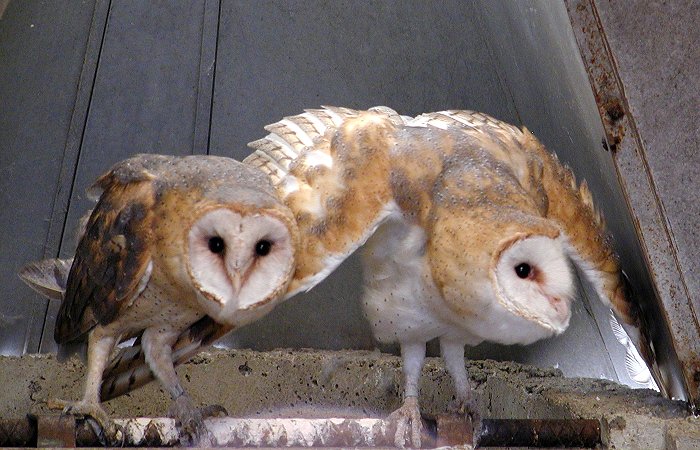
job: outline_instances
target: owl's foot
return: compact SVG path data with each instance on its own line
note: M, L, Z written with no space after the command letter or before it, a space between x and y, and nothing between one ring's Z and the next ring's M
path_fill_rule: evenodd
M92 402L84 400L78 401L69 401L58 399L53 399L48 401L48 407L51 409L61 409L63 414L68 414L76 416L85 416L88 422L102 444L107 445L119 445L124 439L124 429L111 420L106 412L99 403Z
M190 447L212 447L217 445L216 439L213 435L207 428L204 422L204 417L203 412L208 418L217 414L216 407L218 406L208 407L203 410L195 408L187 395L180 395L172 404L168 414L171 417L175 418L179 434L180 445ZM207 410L212 407L212 411ZM222 407L218 407L224 410Z
M390 414L387 420L396 423L396 433L394 439L395 446L401 448L407 447L417 448L421 448L421 442L422 422L417 397L413 396L408 396L401 407Z
M480 418L479 413L478 407L478 403L476 399L473 395L469 395L466 399L458 399L451 401L448 406L447 411L452 414L461 415L466 415L471 416L472 422L476 422Z

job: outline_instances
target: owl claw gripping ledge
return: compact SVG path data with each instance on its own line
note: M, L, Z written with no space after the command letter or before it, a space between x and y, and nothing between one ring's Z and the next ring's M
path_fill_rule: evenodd
M261 173L231 159L207 156L175 157L139 154L116 165L94 185L102 192L79 241L73 262L50 260L27 266L20 275L41 293L63 297L55 327L55 340L62 345L87 340L88 348L86 384L83 399L76 403L66 402L64 412L92 416L104 428L112 426L100 403L103 373L117 344L137 335L149 369L172 397L174 416L180 425L182 444L213 445L215 441L179 381L174 366L173 345L182 332L207 316L230 328L253 320L269 311L281 297L291 279L297 242L293 216L279 201L267 178ZM67 280L61 272L70 265Z

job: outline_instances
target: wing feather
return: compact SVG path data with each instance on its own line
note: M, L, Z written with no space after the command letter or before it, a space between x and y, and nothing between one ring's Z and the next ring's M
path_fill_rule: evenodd
M381 168L388 152L387 127L404 124L407 119L388 107L377 107L365 112L341 107L325 106L320 109L310 109L301 114L287 117L264 128L270 132L266 137L248 144L256 151L243 161L262 170L270 176L280 197L295 214L303 241L302 251L297 260L297 270L288 295L309 289L326 277L333 269L366 240L376 227L391 211L387 192L374 194L374 189L358 186L368 180L386 178L387 171ZM374 153L367 149L380 149Z
M137 339L135 343L131 346L120 349L105 371L101 392L101 400L106 401L124 394L144 385L153 380L153 374L146 363L140 339ZM216 323L211 317L205 316L182 333L173 348L173 361L175 365L184 363L204 349L210 346L217 340L232 331L232 327Z
M20 278L28 285L37 292L51 299L62 300L65 291L69 271L73 261L72 259L49 259L40 261L29 263L19 271Z

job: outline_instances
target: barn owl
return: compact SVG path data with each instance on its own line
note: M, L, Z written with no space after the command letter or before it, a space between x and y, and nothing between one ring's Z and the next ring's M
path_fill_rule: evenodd
M420 446L420 417L418 405L418 383L427 341L438 337L446 368L454 380L457 401L474 413L469 383L464 362L464 346L487 341L505 344L526 344L564 332L568 325L575 288L570 261L592 282L602 300L614 309L644 357L656 371L653 353L642 327L636 305L628 298L618 262L585 182L579 188L572 174L531 134L483 114L466 111L448 111L425 114L412 119L381 107L367 113L333 107L288 118L267 128L271 134L251 146L257 150L247 161L272 174L282 199L295 212L300 229L328 235L328 242L346 238L352 226L347 217L361 214L371 235L362 253L365 278L363 304L378 341L400 343L405 381L404 405L392 415L399 423L395 444Z
M205 156L173 157L153 155L138 155L119 163L96 181L95 188L102 190L98 203L90 215L72 261L48 261L27 266L20 275L39 291L52 297L63 296L53 337L61 345L86 340L88 345L86 384L82 401L63 403L67 412L92 416L104 427L114 427L100 403L100 389L104 370L116 345L137 335L149 369L173 398L172 412L182 425L183 443L213 444L202 418L181 386L174 368L172 346L183 331L204 318L231 327L247 323L268 312L282 296L292 278L298 234L293 214L279 200L267 177L258 171L228 158Z
M243 162L268 174L281 200L294 214L301 242L295 269L295 280L321 279L351 252L369 240L363 251L365 271L364 307L377 339L401 344L405 382L404 404L392 416L398 420L397 445L419 445L420 428L417 385L428 339L439 338L445 364L454 381L457 400L468 409L473 406L464 360L464 345L474 345L484 340L507 344L526 344L563 332L569 324L574 289L571 262L590 280L602 300L615 311L634 344L658 378L658 368L636 305L628 298L617 260L585 182L579 188L572 174L530 133L476 112L446 111L409 118L382 106L366 111L327 107L287 118L266 128L271 134L249 145L256 151ZM146 377L138 347L133 347L114 360L106 384L115 396ZM184 357L196 352L226 330L211 320L185 332L176 345ZM288 295L301 291L302 283L291 283Z

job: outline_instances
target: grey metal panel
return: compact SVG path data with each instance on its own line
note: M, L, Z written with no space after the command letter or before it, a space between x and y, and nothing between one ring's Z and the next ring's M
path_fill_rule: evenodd
M697 2L673 1L665 3L636 1L635 14L629 15L629 5L599 2L598 10L610 47L616 58L618 72L625 90L626 98L646 150L645 157L651 172L654 184L664 208L687 289L696 311L700 311L700 277L697 273L697 263L700 259L700 234L697 229L700 222L700 128L698 124L700 107L700 12ZM650 33L648 40L638 38L653 29L675 31L663 33Z
M404 114L415 114L447 107L477 109L511 122L516 119L498 79L494 77L491 56L485 48L481 32L473 22L470 2L443 1L439 5L417 1L390 2L382 1L298 1L278 2L268 1L231 1L223 3L222 8L211 140L212 152L241 158L249 154L246 143L260 137L262 126L287 115L324 104L363 108L379 105L389 105Z
M69 135L69 129L95 5L94 1L46 3L36 2L11 2L0 20L0 170L0 228L3 236L0 245L0 284L3 288L0 300L0 354L15 355L38 350L47 302L32 293L17 277L16 272L25 262L56 255L59 244L50 230L52 220L63 226L65 202L59 189L65 180L61 168L75 165L75 156L63 150Z
M264 135L263 126L287 115L324 104L363 108L382 104L390 106L405 114L451 108L470 108L484 111L513 122L515 115L497 77L480 31L473 22L470 3L455 1L440 2L439 7L430 2L340 1L278 2L231 1L222 4L211 138L211 153L241 158L250 153L245 144ZM261 321L245 328L223 342L230 345L263 349L280 347L373 348L371 333L360 309L361 270L357 257L351 257L319 287L282 305Z
M693 236L685 235L690 229L670 227L671 222L662 202L669 200L655 184L660 166L651 169L651 160L662 154L661 175L667 181L677 174L679 180L688 181L697 170L698 157L686 149L682 164L669 169L665 161L674 161L675 154L684 151L676 148L676 143L691 141L696 130L685 121L693 114L693 103L697 104L697 85L699 80L697 66L678 47L692 50L683 42L691 42L693 33L697 34L692 18L697 11L679 7L678 2L669 2L662 5L642 5L656 10L654 23L672 23L673 27L655 28L642 25L648 22L648 8L639 8L629 11L613 13L617 19L603 22L600 18L617 9L606 4L599 10L595 0L577 0L566 2L583 60L586 66L608 141L615 144L612 156L627 200L630 206L636 230L644 244L641 258L625 261L629 264L647 267L654 280L638 279L634 286L648 298L646 315L652 328L658 363L672 394L678 398L690 398L697 408L698 400L700 337L697 310L697 292L693 292L688 278L684 279L683 271L690 272L679 257L676 234L680 232L682 241L693 242ZM694 189L686 185L677 189L691 201L682 211L676 207L674 222L693 223L693 216L697 210L693 208ZM637 115L646 128L662 117L663 133L669 132L674 138L665 142L654 133L651 140L642 135ZM667 103L665 94L677 90L688 94ZM682 39L677 40L677 28L687 30ZM690 83L677 85L674 80L679 76ZM654 64L647 64L648 54L655 55ZM656 107L638 109L639 102ZM636 94L628 98L627 89ZM664 173L663 166L674 173ZM653 36L653 40L638 37ZM667 54L666 49L675 49ZM677 118L678 111L684 112Z
M74 230L78 220L91 206L84 193L96 178L116 162L137 153L189 154L206 152L206 148L195 148L195 140L200 147L207 140L200 135L207 132L209 118L207 104L211 104L210 73L200 56L204 55L211 61L218 13L218 2L193 0L174 2L111 2L107 24L81 146L61 248L61 256L68 256L75 249ZM58 305L53 302L49 307L41 347L41 351L53 351L56 347L52 337Z

